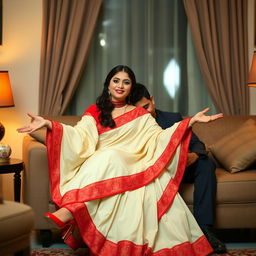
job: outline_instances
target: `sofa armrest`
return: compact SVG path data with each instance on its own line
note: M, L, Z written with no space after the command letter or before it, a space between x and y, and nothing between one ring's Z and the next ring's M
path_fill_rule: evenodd
M24 202L32 207L35 213L35 229L44 229L47 224L45 218L43 218L44 213L49 211L49 203L51 199L49 191L48 165L46 146L34 139L30 136L26 135L23 140L22 152L23 156L24 166L25 164L24 173L24 187Z

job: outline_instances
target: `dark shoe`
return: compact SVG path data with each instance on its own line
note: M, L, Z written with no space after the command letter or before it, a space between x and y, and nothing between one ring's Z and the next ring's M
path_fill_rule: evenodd
M225 244L218 239L214 233L211 227L202 227L202 230L206 237L208 241L212 247L214 251L214 253L220 254L222 253L226 253L227 251Z

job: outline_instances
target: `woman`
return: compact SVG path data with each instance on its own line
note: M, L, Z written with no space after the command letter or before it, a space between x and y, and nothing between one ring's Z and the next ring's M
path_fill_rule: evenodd
M205 115L208 109L198 113L194 117L175 124L170 129L163 130L157 125L154 118L143 108L130 105L129 98L136 89L136 82L134 73L129 67L120 65L112 69L106 78L102 94L97 99L96 104L89 107L85 112L80 122L74 127L43 119L42 117L30 115L32 122L28 125L17 130L30 133L42 127L47 127L47 143L49 170L52 198L59 210L53 213L49 213L45 215L62 228L64 234L64 241L73 248L78 248L72 232L74 225L78 226L81 237L90 249L91 255L127 255L208 255L212 249L195 221L193 216L178 193L179 184L183 175L191 132L190 127L196 122L207 122L220 118L222 114L210 116Z

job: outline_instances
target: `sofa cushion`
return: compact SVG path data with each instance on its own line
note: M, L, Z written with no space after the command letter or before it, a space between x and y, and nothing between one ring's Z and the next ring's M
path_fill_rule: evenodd
M236 173L233 174L229 172L222 168L216 168L217 187L216 204L224 204L255 203L256 201L256 170L254 169ZM181 195L187 204L192 205L193 203L193 198L194 184L186 183L182 183L179 191Z
M249 119L236 130L224 136L215 143L210 146L209 149L214 156L222 166L226 168L229 172L234 173L239 171L244 170L251 166L256 160L256 129L255 120Z
M34 215L33 211L31 207L27 205L11 201L4 201L4 203L0 205L0 241L1 245L5 240L7 242L20 236L22 236L27 233L29 234L31 231L33 227L34 223Z
M223 116L225 117L216 120L212 122L204 123L198 123L194 124L192 128L194 133L198 136L201 141L205 144L207 148L211 145L213 144L223 137L230 133L231 133L240 128L240 126L250 118L256 121L256 115L233 115L231 116L227 115Z

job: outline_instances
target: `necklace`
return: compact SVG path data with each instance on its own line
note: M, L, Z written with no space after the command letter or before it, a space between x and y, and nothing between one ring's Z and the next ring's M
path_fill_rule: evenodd
M129 105L125 103L125 105L121 106L115 107L112 113L112 117L115 118L126 113L126 110L128 106Z
M126 101L112 101L113 104L115 108L121 108L126 106L127 105Z

